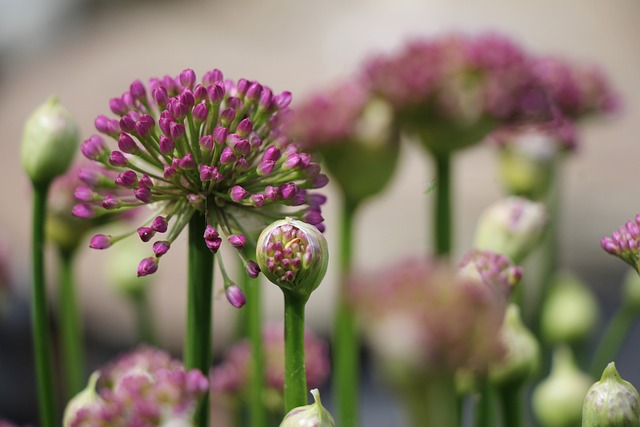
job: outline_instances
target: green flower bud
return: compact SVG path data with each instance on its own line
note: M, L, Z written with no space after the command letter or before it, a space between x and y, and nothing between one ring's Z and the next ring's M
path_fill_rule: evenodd
M553 169L555 162L555 153L533 153L520 147L515 145L501 151L499 161L499 167L501 178L509 193L522 195L526 197L538 200L544 196L549 190L553 175ZM551 151L555 147L549 147Z
M325 275L328 264L328 247L325 237L315 226L290 218L274 222L263 230L258 239L256 255L258 265L265 276L272 282L284 290L290 291L307 298L318 287Z
M34 184L41 185L49 184L53 179L67 171L76 153L79 143L79 131L70 113L60 105L57 97L52 97L35 111L26 121L23 135L21 151L21 160L22 166Z
M640 276L635 269L630 269L624 279L622 291L622 298L624 306L636 313L640 313Z
M498 362L490 366L489 376L492 383L498 386L521 385L531 378L538 371L540 356L540 348L537 340L530 330L526 328L521 319L519 307L512 303L508 308L505 317L500 333L500 339L505 349L504 357Z
M70 427L78 411L82 409L90 406L102 400L96 391L96 384L101 374L96 370L90 377L86 388L81 391L68 402L63 415L63 427Z
M314 404L303 406L292 409L284 418L279 427L335 427L335 422L332 416L322 405L319 392L316 388L310 391L314 398Z
M569 348L562 346L555 350L553 357L552 369L549 377L544 380L534 389L532 402L534 413L540 424L545 427L570 427L579 423L582 415L583 402L589 388L593 381L588 375L580 371L576 366Z
M541 238L546 224L546 213L542 204L530 201L524 198L512 196L501 200L488 207L480 216L476 230L475 241L475 247L479 249L487 249L497 253L505 255L511 259L514 263L519 264L531 251L537 245Z
M592 293L580 279L569 273L565 272L559 274L554 280L549 295L541 312L541 328L543 338L550 343L572 343L584 341L593 330L598 320L599 314L598 304Z
M611 362L605 369L600 380L592 385L585 398L582 415L582 427L635 427L640 426L640 396L632 384L622 379L615 368L615 364Z

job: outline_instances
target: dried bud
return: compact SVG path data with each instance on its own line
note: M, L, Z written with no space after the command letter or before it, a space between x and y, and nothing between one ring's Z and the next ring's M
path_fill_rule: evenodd
M622 379L616 369L614 362L610 362L605 369L600 380L592 385L585 398L582 415L582 427L605 427L640 426L640 396L632 384Z
M69 167L74 157L79 144L79 134L78 129L70 113L60 105L57 97L52 97L35 111L26 121L22 139L21 156L22 166L34 184L42 185L48 184L56 177L65 173Z
M290 218L274 222L263 230L258 239L256 256L258 264L261 270L270 281L284 290L287 290L308 298L321 282L326 272L328 264L328 246L325 237L315 226Z
M505 349L505 353L502 359L490 367L490 378L492 383L500 387L512 385L521 385L534 376L538 369L540 360L540 350L538 342L532 332L526 328L522 321L519 308L516 304L512 304L508 307L500 333L500 339Z
M90 376L86 389L84 389L76 395L68 402L63 415L63 427L70 427L78 411L85 409L99 402L101 399L96 390L96 384L101 374L97 371Z
M544 380L534 389L532 402L534 413L540 424L547 427L566 427L573 426L579 423L581 418L583 401L592 382L591 378L576 367L569 347L560 347L554 352L552 368L550 376Z
M568 273L561 273L553 282L541 313L541 328L542 336L548 343L574 343L584 341L596 327L599 315L598 304L592 293L580 279Z
M524 259L540 240L546 223L546 214L542 205L519 197L509 197L493 204L483 212L478 222L475 238L475 246L480 249L487 249L505 255L518 264Z
M314 403L310 405L298 407L291 410L284 418L279 427L335 427L335 422L332 416L322 405L318 389L314 389L310 391L314 398Z

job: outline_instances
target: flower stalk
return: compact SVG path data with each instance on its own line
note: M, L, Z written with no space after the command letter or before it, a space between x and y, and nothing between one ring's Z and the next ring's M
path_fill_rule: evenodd
M305 340L304 331L306 298L293 292L289 291L283 289L284 299L285 341L285 386L284 390L285 412L288 412L297 407L307 405L307 400L306 395L307 391L305 369L305 352L304 348Z
M435 164L437 178L437 184L435 189L436 195L436 199L434 207L433 235L434 243L433 249L436 255L447 258L452 250L452 225L451 174L451 160L452 154L447 152L434 153L433 157Z

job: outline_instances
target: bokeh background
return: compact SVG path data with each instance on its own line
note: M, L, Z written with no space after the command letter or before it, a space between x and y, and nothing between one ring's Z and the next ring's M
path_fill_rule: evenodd
M562 177L561 240L561 264L577 273L597 291L605 309L616 304L618 286L625 271L624 264L601 251L598 240L640 211L638 184L640 103L640 3L636 0L580 0L521 2L505 0L350 0L346 1L270 0L171 1L79 0L0 0L0 174L0 234L8 242L14 293L5 297L0 318L0 416L26 422L32 420L33 393L28 322L30 186L18 163L23 120L53 93L76 117L85 138L92 134L94 116L109 112L108 99L121 94L133 80L178 73L189 66L199 75L218 67L229 77L259 80L276 91L291 90L295 100L352 74L368 55L393 49L412 37L428 37L460 30L467 33L496 32L508 36L533 53L556 55L581 62L598 64L621 96L622 109L616 116L583 124L579 152L568 161ZM427 157L417 146L407 143L403 144L399 170L385 193L362 208L357 222L355 264L359 269L377 268L401 259L426 254L431 195L425 193L434 175ZM94 367L109 354L135 345L133 313L111 289L104 275L107 252L87 251L80 255L78 277L83 319ZM456 247L459 254L469 248L478 212L503 194L497 174L495 151L482 145L462 153L455 162ZM176 245L156 276L150 296L162 342L175 354L180 352L184 319L186 256L184 240ZM373 378L365 375L363 425L386 427L397 424L397 411ZM330 266L328 276L307 307L309 325L327 337L330 332L336 285L336 271ZM233 335L233 310L221 294L215 304L215 347L220 351ZM628 341L618 365L622 376L640 386L637 360L640 331L636 328ZM271 319L281 318L281 295L275 287L268 285L264 314ZM334 197L324 210L330 243L336 251L337 205Z

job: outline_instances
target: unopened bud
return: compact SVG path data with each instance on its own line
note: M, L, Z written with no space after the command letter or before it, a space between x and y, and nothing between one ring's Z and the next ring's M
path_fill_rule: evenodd
M63 427L69 427L72 425L77 413L83 409L87 408L99 402L101 399L96 390L96 384L100 376L99 372L95 371L90 377L86 388L81 391L68 402L64 412L63 421Z
M284 418L279 427L335 427L335 422L332 416L322 405L318 389L314 389L310 391L314 398L314 403L309 405L297 407L291 410Z
M612 361L605 369L600 380L592 385L585 398L582 415L582 427L597 427L640 426L640 396L632 384L622 379L616 369L615 365Z

